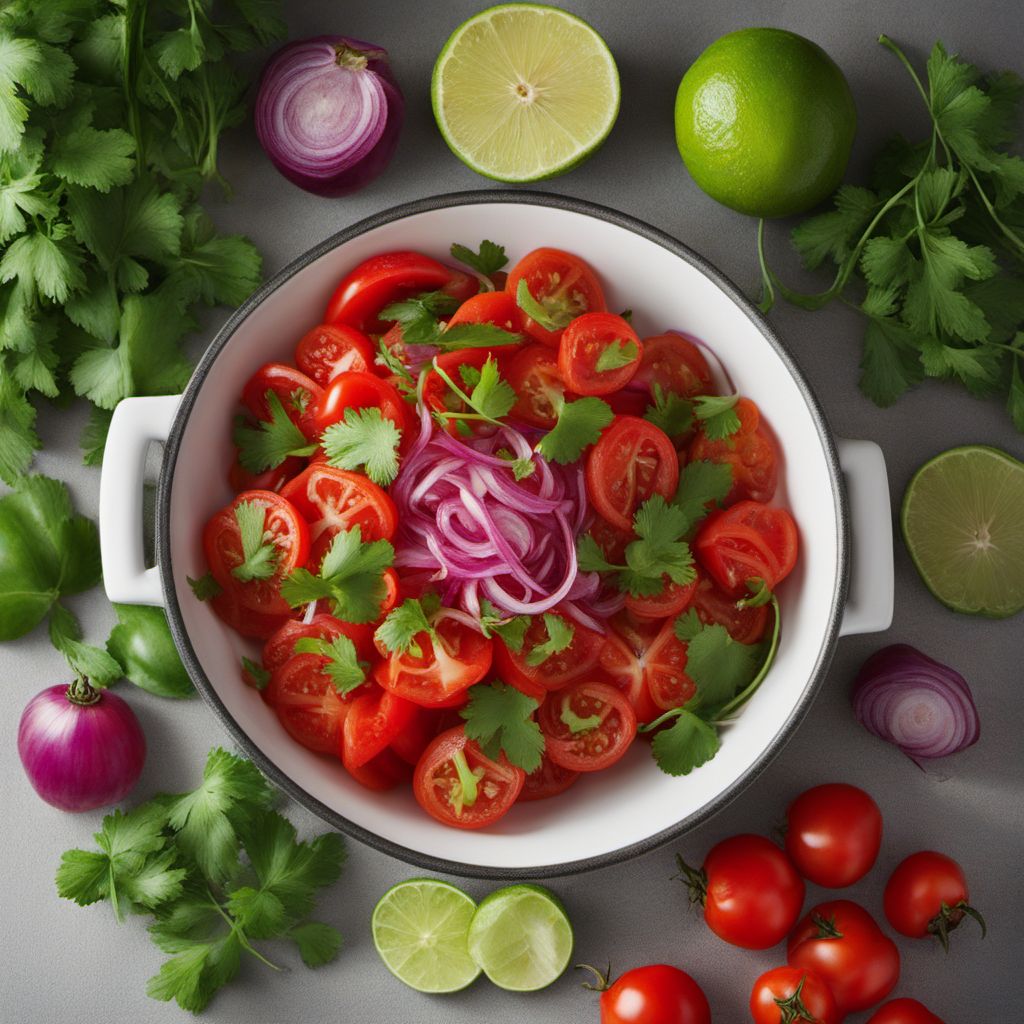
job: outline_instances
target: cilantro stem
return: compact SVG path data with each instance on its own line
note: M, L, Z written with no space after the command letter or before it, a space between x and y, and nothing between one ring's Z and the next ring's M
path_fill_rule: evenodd
M458 387L447 373L438 366L435 358L433 369L460 399L470 408L475 410L474 414L447 412L439 414L447 418L460 419L474 418L479 419L497 426L502 426L501 421L493 418L480 411L473 401L462 389Z
M271 969L281 972L283 968L269 960L250 944L244 932L237 922L225 911L208 886L206 890L210 904L218 912L228 925L240 944L244 949Z
M963 165L971 179L986 209L994 223L1022 254L1024 254L1024 241L1007 225L1002 221L980 183L973 168Z
M774 661L778 647L780 632L780 610L777 598L772 593L770 603L774 611L774 620L772 636L768 651L765 660L757 674L745 688L720 709L717 718L719 723L727 720L728 716L740 708L756 691L768 673Z
M773 282L774 276L767 266L764 243L765 218L760 218L758 222L757 235L757 250L762 279L762 295L757 307L764 313L769 312L774 305L776 296Z
M878 38L877 42L894 54L907 70L927 106L931 106L930 98L914 68L900 47L889 37L883 33Z

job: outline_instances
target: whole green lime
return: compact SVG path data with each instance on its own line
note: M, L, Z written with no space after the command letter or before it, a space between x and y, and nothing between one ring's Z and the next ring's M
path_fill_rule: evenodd
M856 128L856 109L844 74L820 46L793 32L771 28L749 28L727 34L710 45L686 72L678 89L675 106L676 141L681 155L697 185L718 202L744 213L762 217L780 217L804 211L825 199L841 182L848 160Z

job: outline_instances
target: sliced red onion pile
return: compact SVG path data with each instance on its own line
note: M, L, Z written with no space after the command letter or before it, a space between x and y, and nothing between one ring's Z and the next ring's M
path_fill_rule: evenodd
M879 650L864 663L854 683L852 698L855 715L869 731L895 745L914 760L939 758L960 751L976 742L980 734L980 724L970 687L959 673L906 644L897 644Z
M535 455L527 438L515 428L503 426L488 435L461 440L434 426L428 409L421 406L420 436L404 460L391 494L399 510L399 532L396 542L396 567L417 572L436 586L445 604L460 607L473 617L479 616L481 600L486 599L507 615L536 615L560 605L584 624L603 630L598 620L614 611L621 597L603 598L598 574L578 571L575 542L589 515L582 468L557 466ZM535 468L532 474L517 482L509 460L495 454L503 449L517 459L532 459Z

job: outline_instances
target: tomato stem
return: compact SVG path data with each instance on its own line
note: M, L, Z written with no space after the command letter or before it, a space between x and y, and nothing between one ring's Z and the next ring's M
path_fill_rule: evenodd
M842 932L837 927L834 913L828 919L816 913L811 916L812 923L817 927L817 938L822 939L840 939L844 937Z
M688 865L680 854L676 854L676 859L679 873L674 877L682 881L687 885L689 892L689 901L691 906L698 905L702 907L706 905L708 879L706 872L702 869L695 869Z
M938 938L945 952L949 953L949 933L961 923L966 915L977 921L982 930L982 939L987 935L987 925L981 913L970 905L964 899L951 906L942 901L940 912L933 918L928 927L928 932Z
M802 991L806 978L806 974L800 980L793 993L788 998L778 998L774 1000L780 1011L780 1019L779 1024L795 1024L800 1021L805 1021L811 1024L821 1024L818 1018L811 1014L802 1000Z
M606 991L611 985L611 966L609 962L604 973L589 964L578 964L573 966L575 970L584 970L589 972L593 975L594 981L582 981L581 986L589 991L602 992Z

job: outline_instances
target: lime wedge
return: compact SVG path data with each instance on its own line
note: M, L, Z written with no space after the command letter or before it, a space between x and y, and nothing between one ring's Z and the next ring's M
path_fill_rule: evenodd
M371 925L375 948L390 972L411 988L423 993L448 993L464 989L480 975L480 969L468 953L467 934L477 906L472 898L456 887L436 879L412 879L393 886L384 894L374 909Z
M468 942L470 954L493 983L504 989L521 992L534 991L548 986L562 974L570 961L574 940L572 928L560 901L548 890L535 885L523 884L499 889L484 899L478 907L470 925Z
M431 89L433 112L445 141L460 160L479 174L505 182L530 182L564 173L585 159L604 141L616 120L620 98L619 76L612 54L600 36L585 21L558 8L532 3L511 3L489 8L462 23L453 33L439 55L434 68Z
M904 497L901 520L905 541L922 579L935 597L955 611L998 618L1009 616L1024 608L1024 464L1000 450L983 446L963 446L943 452L921 467L910 482Z

